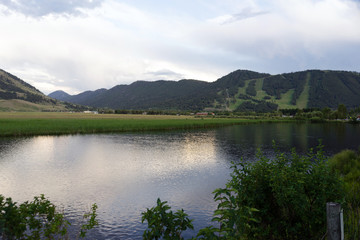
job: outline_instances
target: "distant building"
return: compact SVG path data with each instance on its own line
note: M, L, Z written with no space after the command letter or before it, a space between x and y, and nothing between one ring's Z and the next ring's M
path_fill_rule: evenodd
M98 111L84 111L84 113L89 114L98 114Z

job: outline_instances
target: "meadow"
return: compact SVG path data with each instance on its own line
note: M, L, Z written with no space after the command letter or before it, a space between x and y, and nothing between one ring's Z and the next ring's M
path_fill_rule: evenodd
M209 128L240 124L270 121L275 120L265 120L230 118L216 118L210 117L198 118L194 116L155 115L110 114L96 114L74 113L55 113L27 112L25 113L11 112L0 113L0 137L15 136L53 135L74 134L99 133L107 133L145 131L152 131L205 128Z

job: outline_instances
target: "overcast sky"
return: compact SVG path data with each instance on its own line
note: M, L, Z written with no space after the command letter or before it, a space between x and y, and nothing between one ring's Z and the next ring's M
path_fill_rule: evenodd
M45 94L61 89L71 94L102 88L110 88L119 84L128 84L138 80L169 80L192 79L213 81L237 69L245 69L274 74L313 69L346 70L360 72L360 0L116 0L0 0L0 68L17 76L36 87Z

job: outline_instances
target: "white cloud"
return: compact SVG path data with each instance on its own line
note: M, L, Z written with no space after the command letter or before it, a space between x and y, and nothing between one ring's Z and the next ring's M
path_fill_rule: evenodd
M230 15L226 15L217 17L215 19L209 20L219 24L229 24L234 22L239 21L250 18L265 14L269 13L266 11L254 11L256 10L249 8L251 7L247 7L243 9L242 8L241 12Z
M347 0L275 0L271 1L249 0L236 1L232 0L186 1L175 0L171 3L160 0L149 2L141 0L46 1L0 0L0 57L3 69L17 75L47 93L57 89L65 89L72 93L87 90L93 90L104 87L109 88L119 84L130 83L137 80L149 80L190 78L211 81L239 68L263 72L278 73L302 70L309 68L339 69L360 71L358 64L360 60L360 8L358 2Z
M36 17L40 17L45 16L51 14L59 14L74 15L81 14L81 9L94 8L99 6L104 0L0 0L0 4L4 6L11 11L19 12L27 16Z
M300 59L304 56L320 59L327 56L334 49L351 43L356 46L358 52L360 45L360 28L357 26L360 22L360 9L358 4L352 1L334 0L326 0L318 1L306 0L302 1L288 0L274 0L270 6L258 12L266 12L267 14L250 15L252 18L243 18L242 21L237 21L233 16L210 19L207 23L195 30L198 37L199 44L205 44L210 48L216 48L231 53L235 53L239 56L250 56L260 60L277 61L278 58L287 57L293 61Z

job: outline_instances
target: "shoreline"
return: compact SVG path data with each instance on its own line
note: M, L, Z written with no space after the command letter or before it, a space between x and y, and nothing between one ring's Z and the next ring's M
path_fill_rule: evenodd
M101 133L112 133L133 132L156 131L163 131L214 128L233 125L272 122L296 122L283 119L265 118L254 119L246 118L237 118L205 117L200 118L192 116L156 115L139 115L117 114L94 114L72 113L14 113L0 113L0 137L15 137L30 136L53 135L88 134Z

